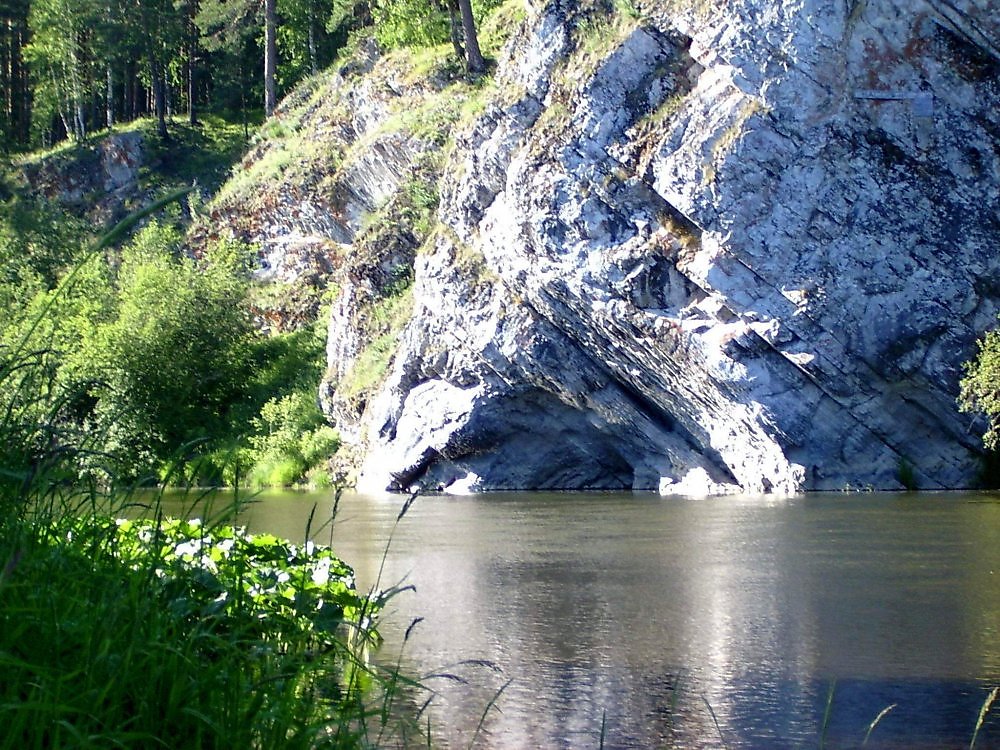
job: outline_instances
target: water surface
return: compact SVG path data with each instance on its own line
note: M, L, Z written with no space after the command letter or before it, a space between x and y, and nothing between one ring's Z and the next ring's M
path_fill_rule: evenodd
M819 747L858 747L879 711L896 703L872 733L868 748L967 748L988 689L1000 683L1000 496L975 494L852 494L681 499L638 494L570 494L419 497L396 529L379 579L380 563L404 497L344 495L334 523L315 534L355 568L362 587L410 583L417 589L394 599L381 630L388 639L378 658L394 660L407 625L422 617L402 651L404 668L421 675L444 671L468 678L469 686L442 678L428 680L439 691L430 708L439 746L507 748L598 748L611 748L682 747L775 748ZM314 505L314 530L331 514L332 493L270 493L244 516L250 527L301 540ZM1000 700L977 739L976 748L1000 748ZM498 671L460 663L470 660L492 661ZM829 720L823 718L832 686Z

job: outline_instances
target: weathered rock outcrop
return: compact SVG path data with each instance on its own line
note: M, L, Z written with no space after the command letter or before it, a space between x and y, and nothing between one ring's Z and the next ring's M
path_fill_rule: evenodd
M368 39L359 46L351 63L305 83L284 101L240 164L234 179L223 187L191 234L192 245L232 235L259 248L258 280L277 289L269 309L260 311L262 326L278 330L294 328L315 318L325 289L337 288L330 331L331 378L338 382L374 334L366 320L371 305L400 277L410 278L417 241L405 223L386 222L388 209L398 203L401 189L420 169L420 160L433 145L404 127L399 112L419 106L441 83L427 80L417 85L404 84L405 67L385 60L374 43ZM339 402L329 385L323 385L323 403L327 413L337 412ZM338 418L342 428L351 433L344 418Z
M415 484L454 491L508 488L632 488L689 493L895 487L910 476L921 488L969 487L978 469L979 433L955 408L962 363L997 316L1000 225L1000 15L994 3L971 0L799 0L653 1L634 4L554 0L534 7L500 61L489 105L468 126L459 125L440 186L439 225L418 253L419 236L401 244L384 231L356 258L363 214L393 201L433 141L386 127L407 87L373 59L337 78L327 99L357 114L348 128L342 116L326 118L342 130L343 158L332 181L295 182L295 200L275 201L273 216L322 215L316 235L342 244L330 328L330 375L322 390L326 409L359 448L362 487L402 489ZM376 339L394 355L381 386L351 394L344 381ZM412 277L412 314L403 330L368 325L372 310ZM257 232L283 264L282 221L272 221Z
M659 488L662 492L791 491L852 486L899 487L901 471L923 488L969 486L977 469L978 437L955 407L958 379L977 335L996 320L1000 176L1000 28L993 3L950 2L732 0L718 3L643 3L641 19L579 12L576 3L552 2L541 8L500 69L505 102L495 104L463 135L443 191L440 218L449 228L416 264L414 316L401 341L390 377L366 415L368 445L362 478L364 486L402 488L415 484L458 490L498 488ZM477 273L463 273L454 258L471 253L483 256Z
M94 142L68 149L63 153L24 164L21 171L29 195L38 196L73 209L98 224L105 224L120 218L126 213L125 204L139 195L139 171L145 159L143 137L139 131L125 131L110 134Z

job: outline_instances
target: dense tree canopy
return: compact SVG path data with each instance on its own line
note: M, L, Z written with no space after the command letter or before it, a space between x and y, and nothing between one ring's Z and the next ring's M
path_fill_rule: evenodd
M48 145L66 138L79 139L96 130L147 115L157 116L161 136L166 137L168 116L185 112L194 125L198 108L229 109L261 108L270 115L282 90L331 62L353 28L373 24L380 41L387 46L451 43L471 73L485 68L476 37L476 18L500 0L273 0L70 0L0 0L0 150L21 150Z

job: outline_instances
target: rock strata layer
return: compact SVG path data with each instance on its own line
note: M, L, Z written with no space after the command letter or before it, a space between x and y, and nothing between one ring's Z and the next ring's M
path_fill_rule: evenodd
M1000 299L1000 119L1000 16L994 3L971 0L755 0L638 2L630 4L555 0L534 6L499 61L489 105L454 133L430 240L370 242L360 257L342 263L330 320L330 374L322 389L326 410L356 447L362 488L443 490L629 488L688 494L875 488L958 488L974 483L980 456L978 428L955 408L959 379L978 335L995 323ZM387 128L392 101L409 85L385 74L373 51L359 71L345 70L329 94L354 119L340 122L348 143L333 181L295 194L295 214L315 217L298 231L286 205L278 211L289 236L324 234L351 258L364 224L361 214L396 196L433 143ZM374 342L392 350L380 387L352 390L344 384ZM366 324L398 291L405 281L409 321L402 329ZM274 228L261 228L277 268L284 264Z
M460 138L438 214L448 229L416 263L413 318L403 333L388 380L365 412L363 487L402 489L415 485L454 491L536 488L658 489L661 493L786 492L854 487L964 488L975 480L980 439L954 405L963 362L973 351L975 338L996 320L1000 173L1000 27L992 3L950 2L732 0L728 2L644 5L639 19L578 11L575 3L553 2L538 10L501 63L500 98ZM458 267L457 255L482 256L473 273Z

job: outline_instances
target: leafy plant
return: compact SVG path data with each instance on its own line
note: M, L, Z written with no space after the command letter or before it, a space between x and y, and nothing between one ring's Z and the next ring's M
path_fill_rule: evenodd
M979 341L976 356L964 365L965 375L961 382L959 404L961 411L982 413L987 417L988 427L982 440L988 449L996 450L1000 445L1000 331L990 331Z
M252 465L250 476L250 486L287 486L298 482L312 469L331 456L339 445L339 437L334 429L327 425L316 403L316 396L310 391L298 391L282 397L269 400L253 422L256 432L250 439L251 448L249 455Z
M224 245L212 249L200 264L176 254L179 235L153 222L125 249L117 275L117 297L105 319L90 327L76 352L68 355L65 368L78 383L91 383L89 391L96 403L92 415L99 432L104 436L106 451L117 458L121 473L140 476L173 456L180 447L195 441L216 439L228 434L228 419L233 407L246 397L252 328L244 303L247 283L238 249Z

